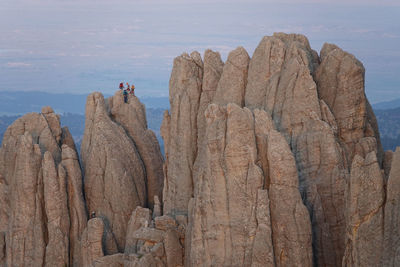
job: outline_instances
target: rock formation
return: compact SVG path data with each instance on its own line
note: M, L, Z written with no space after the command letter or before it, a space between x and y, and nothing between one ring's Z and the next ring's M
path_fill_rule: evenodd
M165 174L163 196L164 194L163 206L165 214L187 214L188 203L193 194L193 189L192 172L197 150L197 118L202 84L203 70L203 63L198 53L193 53L190 55L184 54L174 60L174 67L172 71L170 82L170 114L165 111L163 123L161 127L161 134L164 140L165 148L165 155L167 163L164 169Z
M94 93L88 96L86 111L85 133L83 138L81 151L85 182L85 193L89 214L95 213L99 217L103 218L106 228L110 229L112 236L115 240L119 252L123 252L128 223L132 211L138 206L146 207L149 203L151 207L155 196L161 199L163 177L162 166L162 158L158 143L153 132L147 129L147 125L144 108L134 95L129 97L129 104L124 103L121 93L117 93L106 101L100 93ZM108 253L112 253L114 248L108 247Z
M398 228L400 217L400 193L400 149L398 146L393 156L390 172L386 187L387 188L386 197L386 203L384 209L384 222L383 245L382 266L396 266L400 261L400 252L399 248L400 238L399 228Z
M0 151L0 168L1 186L0 197L2 205L0 215L1 246L3 255L0 260L8 266L68 266L77 252L73 246L79 242L81 228L85 227L87 219L82 189L81 172L73 142L67 128L61 128L59 118L50 107L44 107L41 114L31 113L20 118L11 125L6 131Z
M390 179L392 153L383 153L375 117L364 92L364 67L355 57L334 45L325 44L320 54L312 50L306 36L279 33L263 38L250 60L243 47L232 51L224 65L217 53L207 50L202 65L198 56L190 58L185 54L175 59L175 63L184 61L192 64L174 64L170 85L171 111L166 114L162 128L166 151L164 193L164 208L168 202L179 210L167 209L170 216L185 214L189 217L185 240L185 265L290 266L294 264L325 266L375 266L389 255L396 255L396 249L386 247L394 242L384 231L393 232L393 223L398 221L387 222L385 216L396 217L395 208L385 202L388 193L397 186L385 189L385 177ZM190 114L197 107L197 120L182 120L180 116L189 116L173 106L181 97L195 91L192 100L181 103L180 107L190 104ZM171 157L171 152L177 155L176 151L190 151L190 160L184 161L176 156ZM188 137L195 130L198 139L181 137L184 132ZM183 82L196 80L196 86L184 86ZM185 197L178 199L174 194L183 189ZM177 162L187 162L176 167ZM169 193L170 184L175 189ZM200 106L196 101L200 94ZM386 209L393 211L390 216ZM375 230L376 236L370 237Z
M380 141L377 121L364 92L364 66L354 56L331 44L325 44L318 56L304 35L278 33L263 38L251 58L243 47L231 51L224 64L218 52L206 50L203 61L198 51L175 58L170 81L170 110L165 112L161 131L165 147L165 163L154 133L147 128L145 108L135 96L130 95L126 104L120 91L106 100L100 93L93 93L87 98L85 132L81 149L82 167L71 135L66 127L61 128L59 118L50 107L43 108L41 114L31 113L17 120L5 133L0 153L0 266L207 266L400 266L400 240L398 226L400 222L400 152L383 151Z

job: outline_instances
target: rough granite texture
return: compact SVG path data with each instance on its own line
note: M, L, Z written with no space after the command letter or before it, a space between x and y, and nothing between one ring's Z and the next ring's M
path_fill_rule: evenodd
M84 187L88 210L88 214L95 212L97 216L105 217L105 223L111 230L117 242L118 250L122 252L125 245L125 239L127 226L131 212L138 206L147 206L146 174L145 168L134 142L126 133L125 129L111 119L104 97L99 93L94 93L88 96L86 108L86 115L85 130L81 148L82 165L84 173L85 181Z
M75 257L76 253L75 246L79 245L80 229L85 227L87 219L83 195L81 171L74 143L67 128L61 128L59 118L50 107L44 107L41 114L31 113L24 116L15 121L6 131L0 151L0 199L1 203L0 216L0 263L10 266L68 266L74 262L77 267L80 263L79 256Z
M325 44L320 54L312 50L306 37L302 35L278 33L263 38L250 59L240 47L230 53L224 65L216 53L208 50L204 55L203 75L197 121L175 122L171 128L173 119L182 116L182 112L172 108L166 115L162 127L167 156L164 168L168 174L170 166L176 170L175 164L181 161L167 154L173 140L183 140L176 132L197 132L197 139L180 143L180 150L196 152L194 164L182 164L187 170L166 176L164 188L178 184L187 194L181 201L173 195L164 194L164 204L173 201L180 207L188 207L187 211L180 209L178 213L170 209L169 215L189 214L185 240L185 264L189 266L204 265L218 266L239 265L290 266L301 262L306 266L340 266L344 263L352 266L368 264L355 258L361 259L365 252L360 252L361 248L375 251L369 255L372 267L380 261L385 247L374 247L374 239L363 232L376 226L384 229L384 218L374 218L375 226L362 226L358 238L349 237L349 231L363 213L350 196L357 196L358 188L352 166L354 158L370 158L374 153L375 159L371 180L384 183L371 190L375 198L365 200L369 207L379 208L373 203L380 203L382 216L385 196L390 190L383 186L388 178L392 163L392 154L383 152L375 116L364 92L364 67L355 57L334 45ZM188 65L174 64L171 81L182 80L178 74L187 73ZM170 98L171 104L181 98L174 83L170 83ZM277 177L290 177L289 187L278 187L273 180ZM256 211L259 205L270 209L263 212L263 218L257 218ZM260 203L258 193L263 194L267 199ZM376 240L383 242L383 229ZM353 210L359 212L350 219L349 215ZM364 167L359 172L367 173ZM284 237L279 237L282 230ZM197 79L202 75L194 75Z

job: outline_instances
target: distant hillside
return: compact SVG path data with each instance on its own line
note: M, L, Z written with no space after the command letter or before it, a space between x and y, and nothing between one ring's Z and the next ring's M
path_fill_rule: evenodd
M385 150L395 150L396 146L400 146L400 107L395 109L379 110L374 110L375 114L377 118L381 137L383 146Z
M79 94L54 94L42 92L14 92L0 91L0 115L20 115L31 112L39 112L43 106L50 106L54 109L56 113L62 114L65 113L84 114L87 94L77 95ZM169 97L140 97L141 102L145 104L147 108L158 108L169 109ZM109 95L105 95L107 98Z
M400 98L399 98L397 99L396 99L389 101L382 102L374 104L372 106L374 110L379 110L394 109L400 107Z
M0 92L0 114L5 115L19 115L31 112L39 112L43 106L51 106L55 111L55 112L60 114L65 113L75 113L84 114L84 112L87 95L61 94L53 94L41 92Z

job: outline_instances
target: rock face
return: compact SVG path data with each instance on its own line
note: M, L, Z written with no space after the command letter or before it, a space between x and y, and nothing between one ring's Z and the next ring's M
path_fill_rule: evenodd
M79 165L71 162L68 158L77 160L76 151L67 144L73 145L73 140L69 138L69 133L66 128L61 129L59 119L50 107L44 107L41 114L31 113L20 118L11 125L6 131L0 151L0 168L1 186L0 197L2 204L0 216L1 220L0 230L2 253L0 260L8 266L23 266L27 265L40 266L68 266L72 262L72 258L75 252L74 245L79 242L79 232L86 224L86 212L83 200L81 173ZM79 220L79 227L75 222Z
M363 159L360 155L355 155L352 165L350 178L347 195L347 209L346 218L347 224L346 247L345 255L343 258L343 266L379 266L382 255L383 229L384 209L383 207L385 194L384 189L384 179L376 157L376 152L371 152Z
M165 174L163 200L165 214L187 214L188 203L193 194L193 182L192 178L193 166L197 151L197 117L202 86L203 68L203 63L198 53L192 53L192 55L184 54L174 60L174 65L170 81L170 114L166 111L161 129L161 134L164 140L165 146L165 153L166 163L164 169Z
M396 216L395 177L385 188L385 177L389 179L394 160L391 153L383 153L375 117L364 92L364 67L355 57L334 45L325 44L319 55L311 48L307 38L301 35L277 33L272 36L264 37L250 59L242 47L232 51L224 65L216 52L206 51L203 65L198 57L181 56L176 59L171 76L170 91L170 103L178 103L182 96L193 92L191 100L180 105L190 105L190 114L197 111L197 118L189 117L184 121L178 119L189 114L173 107L166 115L162 127L166 150L164 190L176 189L174 193L186 195L180 199L173 194L164 194L164 209L168 203L180 210L165 209L170 216L188 215L188 223L185 240L185 265L190 266L204 265L209 266L231 265L290 266L302 263L306 266L377 266L381 262L393 267L398 248L393 229L398 220ZM186 151L178 155L186 158L171 157L170 151ZM384 200L390 195L393 205ZM176 64L185 60L191 64ZM200 106L196 101L200 93ZM188 86L183 82L194 81ZM192 137L195 131L197 139Z
M148 203L151 207L155 196L161 199L162 185L162 158L158 143L153 132L147 129L147 125L144 108L135 96L129 96L129 104L123 103L121 92L117 92L115 96L105 101L101 93L94 93L88 96L86 108L86 116L85 131L81 147L83 169L85 178L85 193L89 214L94 213L104 219L105 227L110 229L111 233L116 242L118 251L123 252L128 223L131 212L138 206L146 207ZM108 247L107 251L113 251L112 247Z
M130 266L183 266L183 256L184 230L186 227L185 222L179 222L166 215L157 217L153 220L151 218L151 210L138 207L132 214L129 224L129 229L127 235L127 241L125 249L125 265Z
M399 208L400 204L400 148L398 147L393 155L389 178L387 183L386 204L384 208L384 222L383 249L382 266L396 266L400 261L400 251L399 249L400 237L398 225L400 218Z
M307 209L303 204L297 187L298 181L294 158L283 136L273 129L272 122L266 112L257 110L255 115L247 108L242 109L235 104L228 104L226 108L212 103L204 113L207 119L205 156L199 158L206 159L201 173L195 173L195 179L199 184L192 203L189 219L190 229L190 266L251 266L271 266L275 261L277 266L289 266L301 263L305 266L312 265L311 230ZM264 178L262 169L257 164L256 126L263 129L268 140L268 161L279 163L270 167L268 175L270 182L268 190L264 188ZM286 212L281 212L284 205ZM290 196L286 200L282 196Z
M131 96L128 104L124 104L123 99L123 95L118 91L114 96L109 98L108 102L111 118L123 127L136 146L138 152L143 162L146 174L147 198L149 207L153 210L154 202L154 197L156 196L160 199L162 199L163 178L163 159L157 139L153 131L149 130L147 126L146 114L144 105L139 101L137 97Z

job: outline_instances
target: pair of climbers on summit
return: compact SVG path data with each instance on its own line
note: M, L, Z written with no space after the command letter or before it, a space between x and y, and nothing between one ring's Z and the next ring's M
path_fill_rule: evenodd
M126 83L127 87L125 90L124 85L122 81L119 85L119 89L122 90L123 90L124 102L127 103L128 101L128 93L131 93L129 94L136 95L134 94L135 86L132 84L130 87L129 83Z

